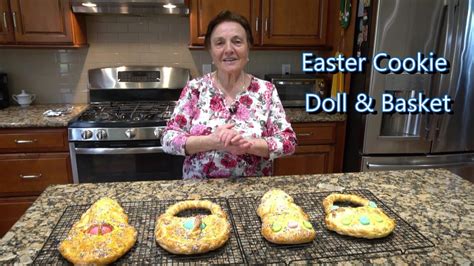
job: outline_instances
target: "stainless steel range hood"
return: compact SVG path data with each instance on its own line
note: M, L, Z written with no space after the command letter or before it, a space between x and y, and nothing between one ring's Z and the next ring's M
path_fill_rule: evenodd
M71 0L73 13L100 14L118 14L142 16L161 15L189 15L189 9L185 4L185 0Z

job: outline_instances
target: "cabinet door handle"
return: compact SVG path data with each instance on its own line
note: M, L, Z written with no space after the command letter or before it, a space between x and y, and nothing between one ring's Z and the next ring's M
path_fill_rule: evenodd
M259 17L256 17L255 30L255 32L259 32L258 31Z
M265 21L265 33L269 32L268 31L268 18L266 18Z
M19 176L24 179L33 179L38 178L42 176L41 172L40 174L36 175L26 175L20 174Z
M16 144L31 144L37 142L37 139L29 140L18 140L16 139L14 140Z
M299 133L295 135L299 136L304 137L312 136L314 134L312 133Z
M13 25L16 32L17 29L16 17L16 13L14 10L12 14L13 14Z
M6 15L7 15L5 11L3 13L3 23L5 31L8 32L8 27Z

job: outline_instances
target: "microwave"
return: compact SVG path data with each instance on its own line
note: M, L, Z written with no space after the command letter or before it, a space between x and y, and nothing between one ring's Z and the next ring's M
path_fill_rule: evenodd
M0 73L0 110L9 106L9 98L8 83L7 74L3 73Z
M323 98L328 97L328 82L326 77L307 74L292 74L286 75L268 74L264 76L265 80L270 81L276 88L280 99L284 107L305 107L306 95L308 93L316 94Z

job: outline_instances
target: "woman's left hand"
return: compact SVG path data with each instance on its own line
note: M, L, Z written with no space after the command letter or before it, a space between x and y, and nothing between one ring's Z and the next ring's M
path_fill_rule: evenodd
M234 137L230 143L230 145L224 147L224 151L226 151L235 155L240 155L244 154L249 153L250 149L251 148L253 144L251 140L247 140L239 135L235 137Z

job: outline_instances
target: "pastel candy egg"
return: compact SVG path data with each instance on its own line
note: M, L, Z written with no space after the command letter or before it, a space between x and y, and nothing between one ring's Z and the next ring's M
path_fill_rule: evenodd
M288 223L288 227L291 228L297 228L298 227L298 223L295 221L289 221Z
M342 224L345 225L350 225L352 221L352 217L348 216L344 217L342 220Z
M383 222L383 218L379 215L374 215L374 217L375 221L379 223Z
M303 224L304 227L308 229L312 229L313 227L311 223L307 221L304 221Z
M366 225L370 224L370 219L366 216L362 216L359 218L359 222L364 225Z
M194 219L187 219L183 224L184 228L188 230L191 230L194 226Z
M282 226L278 223L274 223L273 225L272 223L272 231L277 232L281 231L282 230Z

